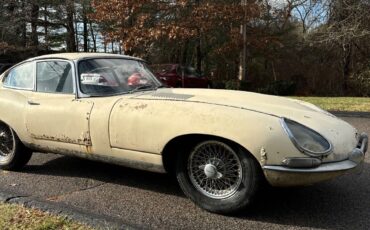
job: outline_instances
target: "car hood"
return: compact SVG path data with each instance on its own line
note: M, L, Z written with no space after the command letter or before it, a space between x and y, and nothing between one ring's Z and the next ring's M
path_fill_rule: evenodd
M333 162L343 160L348 158L348 154L356 147L358 140L358 134L356 129L346 122L323 110L309 103L283 97L272 96L247 92L207 89L175 89L167 88L154 91L140 92L129 96L132 101L122 100L121 103L132 104L137 108L149 108L153 107L168 108L163 111L151 111L157 113L152 119L154 124L159 122L156 118L165 115L166 118L170 116L173 123L178 122L182 124L183 120L176 111L174 116L171 116L171 110L175 108L180 109L182 104L188 109L183 111L194 110L182 115L191 117L188 119L196 121L200 119L199 115L203 114L209 124L208 120L212 120L212 106L223 107L222 111L223 117L215 120L216 123L221 122L229 125L258 127L265 130L266 126L260 126L264 121L259 122L255 119L249 120L254 113L267 116L266 120L270 122L274 122L275 128L281 117L293 120L314 130L326 138L334 147L333 153L323 160L325 162ZM135 117L145 116L144 112L136 112ZM264 116L255 116L259 119L264 119ZM217 129L222 127L222 125L213 124L217 125ZM268 119L275 116L277 120ZM123 106L117 103L116 107ZM283 131L283 125L280 131ZM129 110L124 113L128 113ZM244 124L239 122L245 122Z
M159 89L154 92L150 92L134 97L138 99L163 100L167 100L189 102L204 104L211 104L221 106L238 108L266 114L279 117L284 117L293 119L297 118L300 119L309 115L314 116L321 116L323 115L331 117L334 116L309 103L293 99L282 97L261 94L248 92L226 90L204 89L189 89L167 88L165 89Z
M222 106L226 108L237 108L246 111L265 114L268 116L274 116L278 118L287 118L300 123L318 132L329 140L332 144L336 146L336 153L331 155L327 161L334 161L346 159L348 153L357 145L358 134L356 129L346 122L323 110L309 103L298 100L275 96L265 95L256 93L226 90L202 89L159 89L156 91L147 92L140 95L136 95L131 99L148 100L164 100L177 101L180 103L192 103L196 104L200 107L205 104L209 105ZM229 120L233 116L243 116L243 113L235 114L235 110L230 110Z

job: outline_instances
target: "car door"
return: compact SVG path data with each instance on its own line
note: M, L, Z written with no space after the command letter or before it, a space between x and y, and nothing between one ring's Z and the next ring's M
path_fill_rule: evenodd
M45 141L60 142L77 145L83 145L88 146L92 145L90 136L89 127L90 116L93 105L92 101L82 101L76 99L76 93L75 68L73 62L61 60L36 61L36 89L32 96L28 99L26 119L26 126L29 133L36 144L41 140Z

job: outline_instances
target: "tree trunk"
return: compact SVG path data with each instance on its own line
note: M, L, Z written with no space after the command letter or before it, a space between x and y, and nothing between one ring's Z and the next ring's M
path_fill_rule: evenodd
M200 29L197 29L198 32L196 49L197 57L197 70L200 72L198 73L202 73L202 60L203 58L201 46L201 36Z
M73 17L74 17L75 31L75 37L76 47L76 51L79 52L79 45L78 30L78 25L77 16L74 12Z
M104 42L103 40L104 48L104 53L107 53L107 43L105 35L104 37Z
M74 2L70 0L70 1L67 2L67 27L66 25L67 33L67 51L70 52L76 52L75 29L74 31Z
M201 31L199 27L197 29L197 42L196 46L197 66L197 70L200 72L198 73L202 73L202 59L203 59L201 43ZM197 5L199 6L200 4L200 0L196 0Z
M352 44L348 43L343 45L343 89L344 93L346 93L348 89L348 81L350 77L351 73L352 54L353 46Z
M86 6L87 5L83 4L83 36L84 44L83 49L84 47L84 52L88 52L88 26L87 28L88 20L86 10Z
M36 4L32 4L31 15L31 39L32 45L37 52L38 44L39 46L38 38L38 34L37 29L39 13L39 6Z
M246 68L247 60L247 12L246 10L247 0L241 0L241 5L244 9L244 18L241 26L241 30L243 42L243 47L241 52L240 53L239 73L239 80L241 81L245 81L247 77L247 72Z
M26 47L27 45L27 25L25 19L22 22L22 42L21 42L23 47ZM4 28L5 30L5 27Z
M93 41L93 48L94 52L97 52L96 40L96 36L95 36L94 31L91 20L89 23L89 24L91 35L91 37ZM105 47L105 51L106 53L106 49Z
M27 27L26 16L23 12L22 18L23 16L23 20L21 21L22 25L21 31L22 29L22 36L21 34L22 38L21 43L23 47L26 47L27 45ZM25 3L23 1L21 7L23 8L25 7ZM3 27L3 31L5 31L5 27Z
M44 5L44 31L46 50L49 50L49 42L48 27L48 16L47 14L48 10L48 6L46 5Z
M184 45L184 49L183 51L181 64L183 65L187 65L188 64L187 61L188 52L189 44L189 40L186 40Z

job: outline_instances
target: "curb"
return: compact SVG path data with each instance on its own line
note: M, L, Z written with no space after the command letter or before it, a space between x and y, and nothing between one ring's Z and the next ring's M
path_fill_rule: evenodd
M77 221L84 224L87 224L88 226L100 229L129 229L127 230L135 229L139 229L139 227L126 224L117 218L112 217L104 215L100 215L96 214L73 207L67 205L63 203L59 203L41 200L37 198L31 196L17 195L6 193L0 191L0 202L8 204L16 204L21 205L27 208L31 208L40 210L54 215L66 217L67 219Z
M335 115L335 116L342 117L351 117L366 118L370 118L370 112L352 112L348 111L350 112L344 111L328 111L331 113Z

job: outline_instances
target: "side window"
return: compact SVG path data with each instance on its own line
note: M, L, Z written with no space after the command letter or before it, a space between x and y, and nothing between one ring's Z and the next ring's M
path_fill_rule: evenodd
M34 87L34 63L30 62L31 63L26 63L16 67L9 72L5 77L3 81L4 81L4 86L17 88L22 89L32 90Z
M72 69L70 63L63 61L46 61L44 62L38 62L36 65L36 77L37 81L36 84L36 88L37 92L56 93L73 94L74 91L73 88Z

